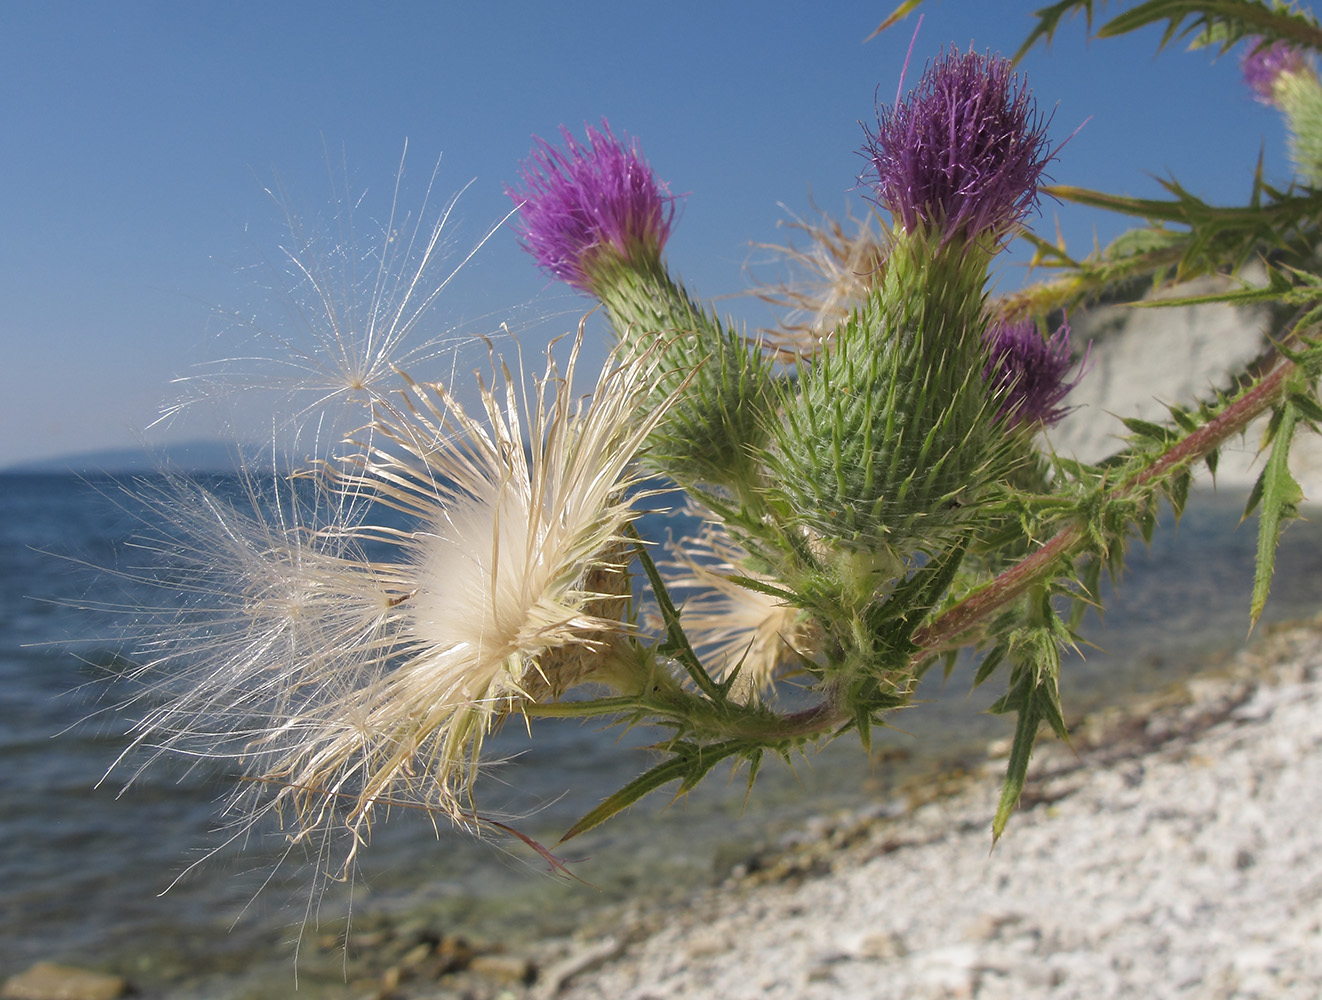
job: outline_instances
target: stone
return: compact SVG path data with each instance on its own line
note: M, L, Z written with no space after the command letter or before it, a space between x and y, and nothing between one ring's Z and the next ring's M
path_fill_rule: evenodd
M128 983L123 977L49 962L38 962L23 972L8 978L0 992L0 996L6 1000L116 1000L128 991Z
M574 977L593 970L618 957L625 951L626 941L614 938L607 938L582 948L545 970L538 983L535 995L539 1000L548 1000L553 997Z
M519 956L498 954L486 954L474 957L468 967L468 971L485 979L498 983L513 984L517 983L528 984L536 977L536 968L528 958Z
M869 934L862 939L857 950L859 957L879 961L889 961L904 957L909 950L905 941L901 934L893 932L886 932Z

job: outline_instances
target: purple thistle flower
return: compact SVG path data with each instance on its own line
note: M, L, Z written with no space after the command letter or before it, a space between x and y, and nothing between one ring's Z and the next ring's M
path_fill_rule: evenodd
M1051 337L1045 339L1032 320L1015 321L1001 320L989 326L983 337L986 353L983 376L990 391L1000 400L999 412L1012 427L1027 423L1040 423L1049 426L1059 421L1070 409L1059 404L1082 377L1087 357L1073 381L1065 379L1073 363L1069 323L1063 323Z
M1036 105L1007 60L954 50L928 65L917 88L892 108L879 109L876 134L864 127L867 138L863 152L875 172L876 200L893 214L907 232L924 226L971 239L987 236L999 241L1036 206L1038 182L1055 151L1047 151L1046 122L1037 114Z
M587 125L587 145L580 145L563 125L564 153L537 136L531 156L521 165L521 189L506 186L506 193L520 206L522 244L544 271L582 291L590 292L595 269L602 263L623 262L635 265L658 261L674 217L674 199L666 185L658 180L639 152L636 140L625 144L615 138L603 118L600 132Z
M1251 38L1249 42L1249 47L1241 61L1241 67L1245 84L1252 90L1256 99L1265 104L1275 104L1275 87L1283 74L1303 71L1306 67L1306 60L1302 51L1287 41L1279 40L1268 45L1260 38Z

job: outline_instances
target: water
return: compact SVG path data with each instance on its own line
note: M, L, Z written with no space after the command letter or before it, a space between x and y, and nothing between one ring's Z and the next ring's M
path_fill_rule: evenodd
M0 975L0 979L44 958L125 972L148 993L182 989L196 996L258 996L253 977L277 983L276 996L292 988L294 943L302 927L339 932L349 908L428 914L473 935L513 939L569 931L587 908L635 893L661 896L713 878L715 859L733 857L815 812L887 799L908 776L976 752L988 739L1009 734L1012 721L983 713L1000 691L997 678L969 697L967 662L945 686L934 675L919 693L926 703L896 720L907 732L881 732L870 761L850 737L798 761L794 770L768 764L746 801L743 776L715 777L687 799L667 807L664 791L562 851L588 885L551 877L538 856L516 844L481 842L433 828L425 814L399 814L377 829L356 881L311 895L308 862L290 856L277 830L253 839L244 850L226 849L171 883L219 840L217 805L231 779L213 771L156 768L120 797L122 778L96 785L125 743L127 722L108 708L112 679L122 664L111 640L107 619L86 609L119 599L118 589L89 568L122 563L137 513L113 484L59 476L0 476ZM1068 710L1123 701L1128 691L1158 689L1213 663L1244 640L1255 539L1252 523L1234 531L1244 496L1198 494L1178 530L1160 529L1150 554L1137 550L1104 624L1089 620L1085 636L1099 647L1068 666L1062 686ZM499 736L492 749L518 758L499 772L486 804L523 814L519 829L548 844L598 800L647 766L646 732L622 733L566 722L537 724L535 744L515 725ZM1267 619L1288 619L1316 614L1322 570L1322 519L1288 528ZM334 996L337 986L312 979L302 989Z

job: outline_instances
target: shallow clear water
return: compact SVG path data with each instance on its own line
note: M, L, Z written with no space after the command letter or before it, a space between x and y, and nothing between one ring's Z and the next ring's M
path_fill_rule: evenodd
M277 830L239 850L225 849L172 885L177 875L221 839L216 801L229 791L229 778L214 771L154 768L118 798L123 776L96 786L124 744L127 722L105 708L118 662L113 642L86 639L110 634L107 618L87 608L119 600L118 588L88 568L130 563L136 512L114 485L58 476L0 476L0 972L0 979L41 958L115 967L145 986L189 982L196 993L239 995L239 973L274 963L283 984L292 981L292 944L308 914L310 866L299 856L276 866L286 848ZM378 827L354 885L331 885L312 915L324 931L341 931L348 907L427 913L477 936L531 937L572 928L585 908L634 893L664 895L713 877L716 859L729 859L814 812L887 800L902 781L940 761L956 761L1010 731L1011 722L983 712L1000 692L996 678L969 696L970 663L962 663L948 683L930 676L919 693L923 704L895 720L906 730L878 733L870 760L849 737L797 761L794 771L769 764L746 799L743 774L714 779L669 808L663 791L564 849L575 873L592 886L549 877L541 860L518 845L482 843L432 827L426 814L400 814ZM1137 689L1156 689L1208 664L1244 641L1255 540L1252 522L1234 530L1245 497L1235 494L1197 494L1178 530L1160 529L1150 553L1138 548L1103 625L1090 617L1084 636L1099 647L1067 666L1062 686L1068 710L1092 709ZM535 744L515 725L496 738L491 749L514 758L488 786L485 807L520 814L519 829L548 844L604 795L646 768L648 734L559 721L539 724ZM1322 520L1292 524L1286 535L1267 619L1311 616L1322 596Z

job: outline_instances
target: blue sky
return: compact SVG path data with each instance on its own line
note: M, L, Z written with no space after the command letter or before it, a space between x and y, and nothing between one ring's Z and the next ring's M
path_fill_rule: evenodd
M707 298L745 290L750 243L782 241L776 220L816 204L835 213L858 201L860 120L874 121L874 97L893 99L914 22L864 43L895 2L594 2L380 3L308 2L76 3L0 0L0 258L1 467L23 460L136 443L190 366L228 354L223 310L261 311L252 269L281 242L281 216L264 191L278 180L303 219L334 226L334 199L361 199L360 217L385 216L407 139L401 204L417 206L440 156L435 199L464 189L448 232L465 252L509 210L503 191L534 136L607 117L616 131L636 136L657 173L685 198L667 257L692 291ZM1137 195L1158 194L1154 175L1173 174L1195 192L1213 200L1244 200L1260 147L1271 181L1288 180L1282 129L1273 110L1252 102L1240 82L1236 60L1174 47L1158 54L1156 32L1089 43L1078 20L1021 66L1058 140L1086 121L1050 171L1056 181ZM527 348L571 327L590 302L547 283L504 228L495 234L439 299L425 334L486 334L508 317ZM909 82L915 82L925 60L951 42L1010 55L1027 34L1040 1L928 0ZM1057 223L1078 251L1119 232L1116 219L1047 202L1035 227L1050 234ZM201 412L147 436L153 442L218 432ZM720 306L753 324L762 314L741 299ZM1017 284L1019 255L1003 264L1003 284Z

